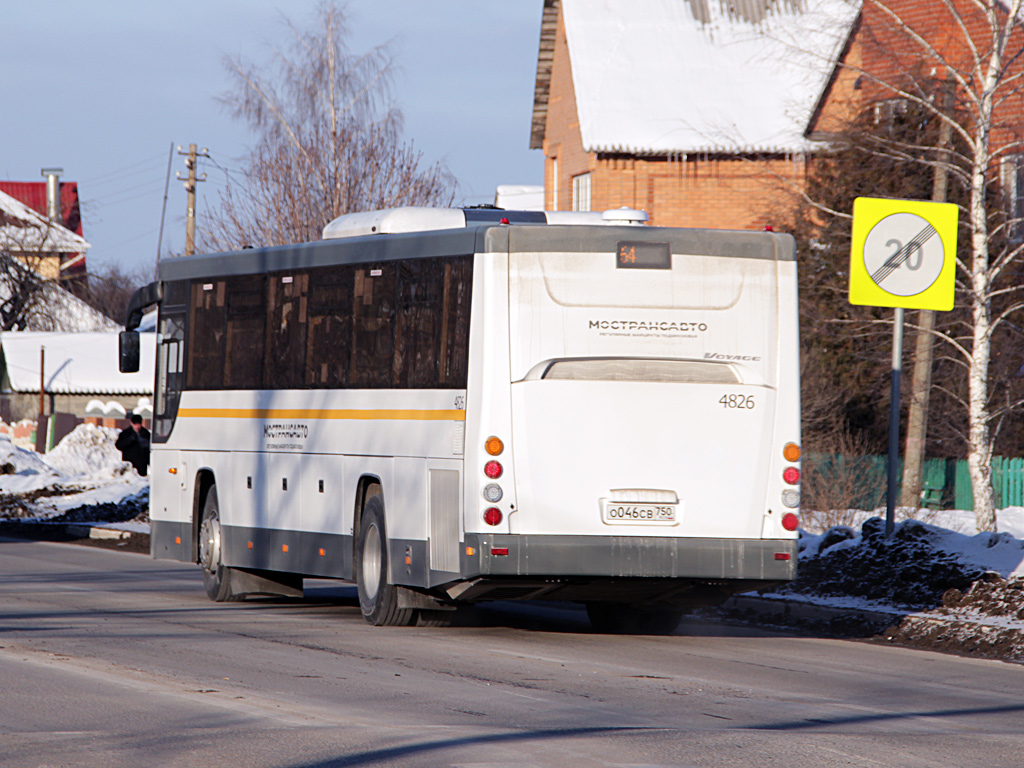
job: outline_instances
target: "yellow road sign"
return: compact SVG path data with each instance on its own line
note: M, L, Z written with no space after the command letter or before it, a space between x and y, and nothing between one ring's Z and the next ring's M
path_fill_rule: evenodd
M922 201L881 199L860 197L854 200L850 271L849 302L860 305L948 311L953 308L958 209L954 204Z

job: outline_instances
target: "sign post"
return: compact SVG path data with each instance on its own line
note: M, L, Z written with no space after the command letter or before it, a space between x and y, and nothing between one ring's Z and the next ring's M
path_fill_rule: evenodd
M851 304L895 308L893 335L885 535L890 536L894 528L899 446L899 417L902 359L904 308L947 311L953 308L958 208L955 204L907 200L895 200L861 197L854 200L851 251L849 300Z

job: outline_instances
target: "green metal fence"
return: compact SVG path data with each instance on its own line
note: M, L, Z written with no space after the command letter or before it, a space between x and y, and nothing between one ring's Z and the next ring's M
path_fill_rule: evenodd
M1024 506L1024 458L1014 458L994 457L992 464L996 502L996 508L1002 508L1013 506ZM953 501L952 509L973 509L973 497L968 466L966 460L956 461Z
M818 482L840 483L843 477L853 475L859 479L860 490L852 501L857 508L868 509L883 504L887 471L887 457L881 456L847 457L835 455L812 454L805 457L805 463L813 464ZM967 460L949 459L926 459L923 468L923 484L922 505L934 508L973 510L973 497ZM1024 458L994 457L992 464L997 508L1024 506ZM902 477L902 459L897 470Z

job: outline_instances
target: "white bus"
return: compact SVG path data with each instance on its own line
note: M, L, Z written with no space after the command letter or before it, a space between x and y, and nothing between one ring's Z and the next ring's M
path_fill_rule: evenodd
M363 616L373 625L440 624L458 604L501 598L582 602L598 630L670 631L685 610L795 577L799 497L798 318L794 240L786 234L643 227L641 212L567 213L402 208L343 216L328 225L320 242L164 260L156 282L136 291L123 337L122 369L137 365L136 327L144 307L159 304L150 506L152 556L200 564L210 598L221 602L255 594L301 595L303 577L355 580Z

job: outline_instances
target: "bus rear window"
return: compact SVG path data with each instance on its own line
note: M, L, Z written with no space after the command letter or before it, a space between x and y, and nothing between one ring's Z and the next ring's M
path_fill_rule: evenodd
M542 379L563 380L638 381L676 383L740 383L734 367L724 363L696 361L607 358L603 359L576 359L551 362L542 375Z

